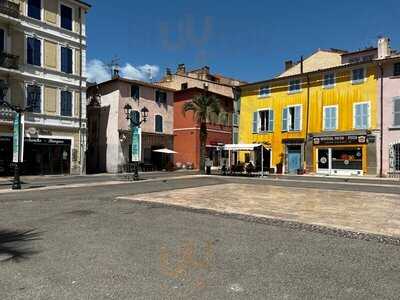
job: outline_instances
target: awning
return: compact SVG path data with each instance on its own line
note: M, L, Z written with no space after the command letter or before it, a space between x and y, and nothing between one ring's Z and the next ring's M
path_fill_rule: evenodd
M265 145L261 144L227 144L223 146L223 150L232 151L254 151L254 149L259 147L264 146L266 149Z
M161 149L153 150L153 152L168 154L174 154L178 153L174 151L166 148Z

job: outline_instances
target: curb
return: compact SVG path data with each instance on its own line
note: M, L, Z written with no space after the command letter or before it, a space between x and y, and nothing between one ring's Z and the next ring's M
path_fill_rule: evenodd
M259 216L240 213L227 212L206 208L199 208L166 203L155 202L140 200L135 200L130 197L122 196L117 198L117 200L122 200L129 201L152 208L171 208L180 211L191 212L208 215L235 219L243 221L256 223L279 227L294 230L313 233L317 233L332 236L356 240L381 243L389 245L400 246L400 237L396 237L371 233L359 232L337 228L320 225L304 223L300 222L274 218L265 216Z

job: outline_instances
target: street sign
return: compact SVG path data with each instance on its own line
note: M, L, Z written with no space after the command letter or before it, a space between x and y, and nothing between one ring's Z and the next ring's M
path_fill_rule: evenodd
M13 122L13 162L15 163L22 162L23 160L23 155L24 135L24 116L20 114L16 113ZM19 125L21 122L21 131L19 127Z
M134 126L132 128L132 153L131 151L132 162L140 162L141 160L141 128Z

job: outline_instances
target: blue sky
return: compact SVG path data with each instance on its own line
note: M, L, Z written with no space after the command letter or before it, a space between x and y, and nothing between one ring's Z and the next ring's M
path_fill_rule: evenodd
M115 56L119 56L123 74L127 76L147 80L150 67L153 74L159 77L166 67L175 69L177 64L185 63L190 69L209 64L211 71L251 82L269 78L282 71L285 59L298 60L301 55L307 56L319 48L333 48L356 50L369 46L375 46L378 36L385 35L391 38L393 48L400 49L400 8L397 0L337 0L333 1L311 0L250 1L222 0L185 1L181 0L166 1L98 0L88 0L93 6L87 17L88 35L88 51L89 71L101 77L101 68Z

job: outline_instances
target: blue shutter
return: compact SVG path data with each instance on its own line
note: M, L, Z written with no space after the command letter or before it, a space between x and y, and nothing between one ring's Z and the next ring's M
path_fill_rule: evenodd
M34 65L39 66L41 66L41 41L37 39L34 39Z
M4 41L5 37L5 33L3 29L0 29L0 51L3 52L5 51L5 46Z
M394 101L394 126L400 126L400 98L396 98Z
M258 131L258 112L254 112L253 115L253 133L257 133Z
M300 128L301 124L301 106L296 106L294 112L294 130L298 131L298 130L302 129Z
M72 49L67 48L65 47L61 47L61 71L70 74L72 74L72 63L73 65L72 58Z
M362 118L361 105L355 105L355 128L357 129L361 129L362 127Z
M282 131L287 131L288 129L288 108L284 108L283 110L282 119Z
M64 116L72 116L72 93L68 91L61 91L61 115Z
M41 113L41 89L39 86L29 85L27 87L27 105L29 109L29 111L37 113Z
M62 5L61 6L61 27L68 30L72 30L72 9L69 7Z
M268 131L274 131L274 112L273 110L269 110L269 118Z
M28 16L32 18L34 18L38 20L41 20L41 0L28 0ZM21 3L20 5L22 5Z
M337 128L337 117L338 115L337 108L332 108L331 115L331 119L332 125L331 123L332 127L331 126L332 130L336 130Z
M163 123L162 116L158 115L156 115L155 118L155 131L159 133L162 133L163 131Z
M33 38L28 37L27 40L27 63L29 64L33 64L34 59L33 58L33 50L34 52L33 46L34 48L33 42Z

